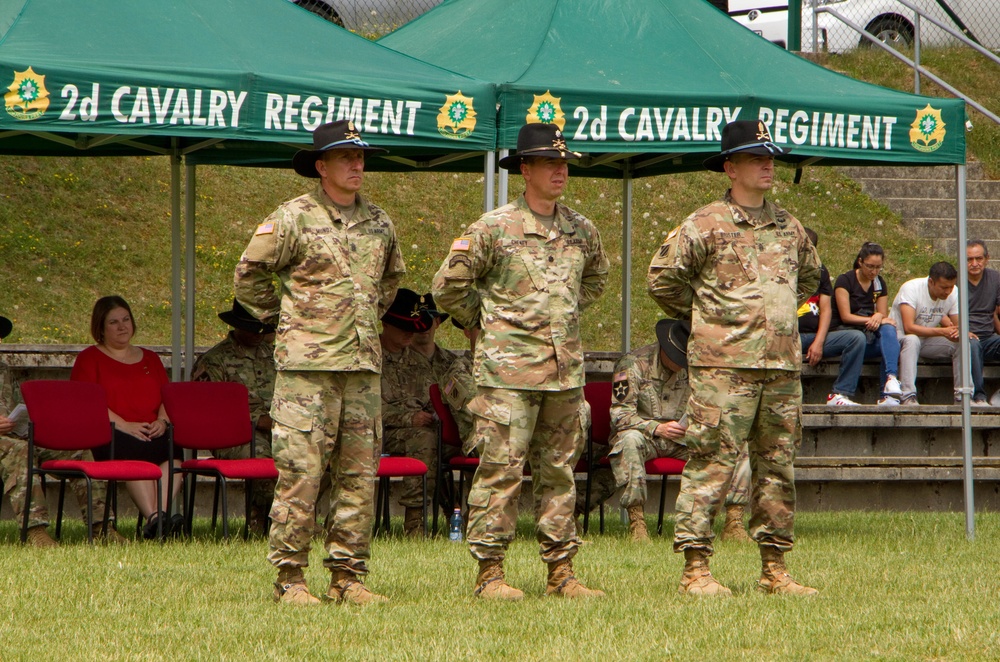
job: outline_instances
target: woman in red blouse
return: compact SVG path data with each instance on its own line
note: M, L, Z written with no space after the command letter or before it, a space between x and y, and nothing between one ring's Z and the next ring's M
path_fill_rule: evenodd
M115 425L115 459L141 460L159 464L165 476L168 470L167 416L161 401L161 386L169 381L159 357L154 352L130 344L136 330L129 304L120 296L106 296L97 301L92 312L91 333L97 344L87 348L79 354L72 369L71 379L98 383L105 388L109 407L109 417ZM145 537L152 538L155 534L157 519L166 508L167 493L161 494L161 504L156 504L156 487L154 481L130 481L125 484L129 494L147 522L144 532ZM94 448L95 459L109 459L110 447ZM181 481L174 481L174 498L180 490ZM170 528L164 520L164 531Z

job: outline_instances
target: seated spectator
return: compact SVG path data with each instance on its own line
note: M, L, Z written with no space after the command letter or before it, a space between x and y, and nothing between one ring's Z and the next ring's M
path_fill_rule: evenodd
M837 331L844 329L858 329L866 334L865 359L881 357L880 382L883 386L878 406L897 406L902 393L898 378L900 349L894 322L888 315L887 284L880 274L884 265L884 252L881 246L872 242L866 242L862 246L854 262L852 270L838 276L834 286L834 302L830 330Z
M833 291L829 271L822 265L819 289L798 311L798 325L804 359L814 368L824 358L841 357L837 378L827 399L827 404L837 406L859 404L853 401L860 377L866 349L866 336L860 329L846 328L830 331ZM812 229L804 228L814 246L818 246L818 237Z
M380 338L383 353L381 383L383 434L383 452L387 454L403 455L423 461L428 467L426 482L428 499L436 490L437 454L436 420L430 400L429 389L431 381L426 359L411 348L415 334L430 330L432 323L432 317L422 306L419 295L411 290L400 287L394 301L382 318L383 329ZM404 508L404 533L408 536L422 536L424 529L423 507L424 503L423 482L420 477L403 478L400 503ZM440 500L442 507L447 508L451 501Z
M168 440L166 434L168 419L161 401L161 386L169 380L157 354L131 344L137 329L128 303L120 296L107 296L97 300L93 309L90 330L96 344L83 350L77 357L71 372L71 380L99 383L105 389L109 407L109 417L115 425L115 459L148 461L160 465L165 477L168 471ZM145 539L155 538L158 519L165 516L168 495L164 478L160 504L156 500L156 485L154 481L126 481L127 491L146 522L143 532ZM183 526L183 516L176 514L171 522L164 521L164 532L181 533ZM98 460L109 459L110 446L94 448L93 454ZM180 492L182 480L175 480L173 499Z
M192 381L231 382L242 384L248 388L250 411L254 426L254 453L257 458L271 458L271 419L269 415L275 382L274 343L275 327L270 324L264 324L252 316L234 298L231 310L219 313L218 317L232 328L226 338L203 354L194 366ZM248 516L249 529L264 535L274 493L275 481L257 480L252 482L251 510ZM248 444L239 447L216 450L213 454L221 459L243 459L251 457Z
M969 326L970 332L975 335L979 342L981 364L1000 362L1000 283L1000 273L988 267L989 261L988 249L982 240L975 239L967 241L967 259ZM1000 407L1000 390L990 398L990 404Z
M448 314L438 311L431 293L420 295L421 310L427 313L431 320L431 327L427 330L415 334L411 347L419 355L427 360L431 383L437 382L440 376L446 372L457 358L455 354L440 347L435 340L436 332L440 325L449 318Z
M9 418L20 401L20 391L8 367L0 362L0 482L3 486L3 493L9 496L17 525L22 525L25 504L28 463L28 446L26 438L27 419L19 417L16 421ZM36 547L44 548L59 546L47 533L48 511L40 480L35 480L32 485L31 504L28 523L27 544ZM105 507L106 482L96 481L93 485L92 493L94 512L93 531L94 537L99 537L103 528L102 520ZM35 456L38 464L51 460L80 460L89 461L93 459L90 451L61 452L36 447ZM68 482L86 519L87 496L86 483L83 479L73 479ZM12 321L0 315L0 342L9 335L12 329ZM125 542L124 538L115 530L114 521L109 521L106 537L110 542Z
M687 370L687 345L689 330L687 323L674 320L660 320L656 326L657 343L638 348L622 356L614 367L613 390L611 409L611 449L609 458L617 486L625 488L620 500L629 517L631 535L634 541L648 540L648 534L644 518L644 506L647 496L645 462L654 458L670 457L687 460L690 452L684 443L686 426L681 420L690 398ZM743 526L744 509L749 502L751 472L745 443L737 461L726 503L726 518L722 539L750 540ZM597 506L610 495L597 494Z
M474 436L473 415L467 408L468 402L477 394L473 372L473 359L476 342L480 331L479 327L470 329L464 327L452 318L452 324L463 332L470 345L470 350L468 354L457 355L447 370L438 377L438 384L443 402L447 405L456 423L463 442L462 451L464 455L471 456L477 452Z
M952 359L955 400L961 401L962 363L959 348L958 292L955 288L958 272L949 262L938 262L931 266L928 277L913 279L902 285L893 301L891 314L896 324L901 345L900 366L903 405L918 405L915 383L918 359ZM988 406L983 384L981 354L979 342L970 332L972 381L974 386L973 405Z

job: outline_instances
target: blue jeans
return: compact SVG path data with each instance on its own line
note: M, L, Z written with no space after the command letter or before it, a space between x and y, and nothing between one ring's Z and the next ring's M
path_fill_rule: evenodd
M823 347L823 359L841 356L838 376L832 387L832 393L852 397L856 392L865 356L867 342L865 333L857 329L841 329L827 334ZM815 340L816 334L810 333L800 334L803 355Z
M899 376L899 365L900 345L895 326L886 324L882 326L878 331L871 332L872 340L866 347L865 354L865 359L881 357L880 374L880 386L884 387L888 375ZM884 392L880 395L885 396Z
M982 362L996 363L1000 361L1000 335L995 334L987 338L980 340L980 354Z

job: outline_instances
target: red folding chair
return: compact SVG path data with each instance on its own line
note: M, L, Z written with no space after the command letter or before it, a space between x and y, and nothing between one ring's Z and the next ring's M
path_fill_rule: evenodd
M84 478L87 488L87 522L88 542L93 543L93 507L92 480L108 481L108 501L105 509L103 525L106 531L111 502L115 500L117 481L156 480L158 504L160 499L162 472L157 465L145 461L114 460L114 425L109 419L106 395L103 387L93 382L37 380L23 383L20 390L29 415L27 494L21 531L21 542L26 542L34 474L40 475L44 489L46 474L60 480L60 495L56 537L60 537L66 479ZM105 461L65 460L51 460L35 468L35 447L59 451L76 451L89 450L110 444L110 459ZM162 520L157 525L157 538L162 538Z
M179 382L164 384L161 391L164 406L171 423L168 427L169 457L173 457L174 445L195 452L195 458L183 461L178 469L171 462L168 477L168 493L172 494L174 474L188 474L192 476L192 484L188 490L188 501L185 509L186 531L191 535L197 476L215 478L215 496L212 524L214 530L220 493L222 504L222 538L229 538L226 480L241 480L246 481L244 537L249 537L249 516L251 505L252 480L277 480L278 474L272 458L255 458L253 422L250 415L248 390L244 385L232 382ZM240 446L249 443L249 459L197 458L198 451L212 451Z
M438 468L437 484L442 486L445 474L451 477L453 471L459 471L459 489L458 493L459 505L464 506L464 479L466 473L474 473L479 465L479 457L467 457L460 452L446 462L444 458L444 446L448 446L461 449L463 444L457 424L449 408L442 398L438 384L431 384L429 391L432 405L438 419L438 442L437 446ZM439 489L433 499L432 531L437 532L439 506Z
M425 463L417 459L403 456L381 456L376 474L379 484L376 498L375 519L373 527L373 537L382 527L388 533L390 526L390 479L417 476L422 477L423 488L422 505L424 528L424 536L427 532L426 515L426 498L427 494L426 479L428 468Z

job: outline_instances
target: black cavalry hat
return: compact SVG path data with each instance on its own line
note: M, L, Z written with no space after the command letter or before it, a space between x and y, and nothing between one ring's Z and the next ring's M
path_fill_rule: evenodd
M724 163L733 153L745 153L777 157L789 154L792 149L784 148L774 143L766 126L762 121L754 120L738 120L728 124L723 128L721 140L721 153L708 158L702 163L706 169L716 172L724 172Z
M530 123L523 126L519 131L517 143L517 150L499 161L499 166L510 171L518 169L524 157L529 157L533 156L573 160L582 158L582 154L569 150L563 135L557 126L553 124Z
M381 319L384 324L388 324L405 331L419 333L429 330L432 325L432 318L426 307L426 302L422 301L422 297L414 291L400 287L393 302Z
M313 150L301 150L294 155L292 161L295 172L305 177L314 178L320 177L314 164L324 152L335 149L362 149L366 155L382 154L387 153L385 149L374 147L365 142L357 130L353 121L347 120L339 120L319 126L313 133Z
M439 311L436 306L432 294L429 292L421 296L421 303L424 310L433 317L437 317L442 323L449 318L449 314Z
M0 339L5 338L11 333L12 329L12 321L5 317L0 316Z
M251 315L239 302L234 299L231 310L217 314L219 318L228 325L234 328L258 334L266 334L275 332L275 326L270 324L266 324Z
M657 340L661 348L672 362L683 368L687 368L687 348L690 331L690 326L688 322L671 319L663 319L657 322L655 329Z

